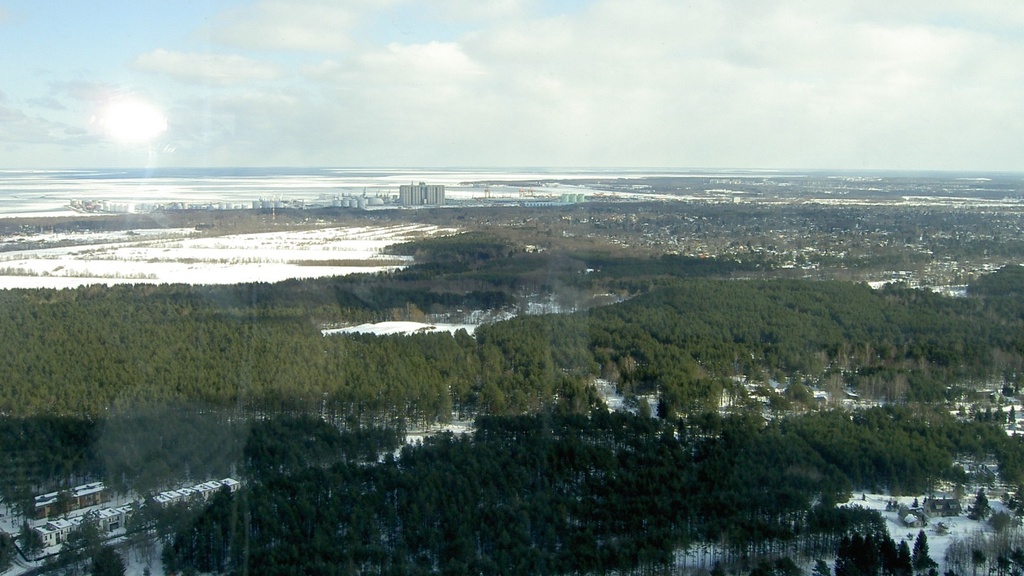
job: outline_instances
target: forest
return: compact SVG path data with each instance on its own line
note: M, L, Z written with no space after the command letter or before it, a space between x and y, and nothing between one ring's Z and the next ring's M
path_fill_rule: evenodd
M711 569L716 562L744 572L784 559L802 561L838 555L837 567L857 556L847 548L867 535L898 554L879 514L854 506L835 507L850 497L853 484L923 491L941 479L962 480L952 457L1010 450L1019 458L1022 446L991 424L958 421L942 413L916 414L905 408L875 408L852 420L842 412L787 417L774 423L748 414L723 417L711 413L674 422L600 410L587 414L542 413L528 416L480 416L472 435L440 435L386 454L372 465L337 447L343 436L324 422L303 416L255 424L245 450L246 488L234 494L225 493L165 534L164 563L173 569L238 574L258 566L261 573L544 574L659 573L678 564L681 551L692 550L691 567ZM291 445L295 457L281 460L275 446Z
M399 425L443 422L455 415L528 413L558 403L585 411L595 403L586 384L597 375L613 381L626 396L655 394L665 414L683 414L719 405L723 395L742 400L736 380L793 382L841 394L845 388L888 402L937 402L962 398L994 381L1017 387L1024 372L1024 276L1016 266L985 277L962 299L896 285L875 291L862 284L833 281L659 277L651 289L619 303L565 314L527 315L477 327L475 335L422 334L388 337L365 335L323 337L321 327L391 317L377 301L337 296L359 293L359 278L318 281L312 287L298 282L222 287L148 286L88 287L71 290L11 290L0 293L0 409L5 416L94 416L127 413L168 403L197 403L251 413L317 413L334 422ZM455 307L476 302L482 292L467 292ZM406 313L418 307L408 301L400 310Z
M749 570L778 559L832 556L845 538L877 533L877 514L833 506L859 488L919 494L944 482L957 487L968 480L956 459L996 457L1004 482L1024 484L1024 447L992 418L953 418L953 403L986 402L993 382L1015 394L1024 368L1024 267L1008 267L978 279L961 299L897 284L876 291L861 283L773 278L769 261L661 256L627 259L612 254L533 252L486 235L471 234L395 247L419 263L390 274L229 286L129 286L0 291L0 490L10 510L25 515L35 494L101 478L117 490L146 494L178 482L242 473L244 489L177 516L156 514L167 565L177 570L278 573L649 573L673 564L679 551L691 546L720 550L720 559ZM324 327L495 309L517 312L515 317L467 331L400 336L322 335ZM455 419L476 421L468 436L443 435L399 449L405 431ZM599 377L613 383L637 414L609 412L591 383ZM529 295L552 295L567 305L563 314L522 315ZM852 413L834 408L848 391L886 406ZM769 389L781 382L789 388L766 407L743 384ZM613 295L614 304L599 307L597 295ZM809 391L825 391L832 400L821 403Z

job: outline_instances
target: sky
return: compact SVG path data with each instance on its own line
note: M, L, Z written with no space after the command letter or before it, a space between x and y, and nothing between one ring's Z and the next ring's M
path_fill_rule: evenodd
M512 167L628 167L804 169L1024 171L1024 3L1019 0L407 0L103 0L0 0L0 169L118 167L321 166Z

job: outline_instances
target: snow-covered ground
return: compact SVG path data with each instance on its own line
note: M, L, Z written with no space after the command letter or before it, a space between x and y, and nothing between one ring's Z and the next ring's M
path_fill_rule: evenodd
M625 397L619 393L615 384L607 380L598 378L594 380L593 384L600 398L604 401L607 406L609 411L616 412L626 412L635 413L635 410L625 405Z
M152 230L91 234L45 234L8 238L1 241L9 250L0 253L0 288L68 288L91 284L153 283L226 284L249 282L274 282L294 278L308 278L397 269L409 264L412 259L381 254L386 246L419 238L454 233L454 230L419 224L287 231L208 237L200 237L191 229ZM19 244L32 247L17 250Z
M450 432L456 435L461 435L473 432L474 423L470 420L458 420L454 419L448 423L435 425L422 428L412 429L406 432L405 441L406 444L420 444L427 438L441 433Z
M931 559L939 564L941 574L945 571L945 558L946 552L952 542L958 539L964 539L978 532L993 532L992 527L985 521L973 520L967 517L967 511L973 501L973 496L961 500L964 512L960 516L931 518L925 527L908 527L901 519L897 510L885 510L890 499L910 509L916 497L919 503L923 503L927 495L893 497L885 494L869 493L854 493L853 498L843 506L856 506L879 511L884 519L890 535L897 543L904 539L912 549L918 532L922 530L926 533ZM1007 508L998 499L994 493L987 492L990 506L993 512L1008 512Z
M360 325L342 328L325 329L320 332L325 336L337 334L370 334L381 335L410 334L430 332L448 332L453 334L462 328L472 335L479 324L466 324L424 323L408 321L387 321L385 322L360 324Z

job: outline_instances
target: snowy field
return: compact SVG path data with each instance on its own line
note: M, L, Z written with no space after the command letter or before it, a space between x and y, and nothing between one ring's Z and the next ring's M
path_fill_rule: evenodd
M411 258L383 255L386 246L419 238L455 233L455 230L416 224L272 232L200 238L192 229L135 230L126 232L89 234L44 234L3 239L0 243L7 251L0 252L0 288L70 288L85 285L139 283L229 284L248 282L274 282L295 278L308 278L397 269L409 264ZM30 245L32 249L18 249L19 245Z
M453 324L435 323L431 324L407 321L387 321L389 322L368 323L350 327L321 330L322 335L347 334L370 334L379 335L410 334L434 332L448 332L452 334L463 328L471 335L475 332L476 324Z
M964 512L958 516L931 519L925 527L909 527L901 520L897 511L886 511L886 505L891 499L909 508L915 500L915 496L903 496L894 498L885 494L855 493L853 498L843 506L858 506L879 511L886 522L886 526L891 536L897 543L904 539L912 549L919 530L923 530L927 537L929 547L930 557L939 564L941 574L945 571L945 554L951 543L958 539L965 539L979 532L991 532L992 528L987 522L974 520L967 517L967 511L974 499L972 495L961 500ZM987 491L990 506L993 513L1009 511L992 491ZM916 497L919 503L925 501L926 495L920 495Z

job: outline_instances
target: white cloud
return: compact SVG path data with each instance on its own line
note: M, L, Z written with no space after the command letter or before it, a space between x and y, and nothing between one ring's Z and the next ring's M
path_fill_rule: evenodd
M218 54L173 52L162 49L158 49L137 57L132 63L134 68L141 71L165 74L181 82L197 84L209 84L221 86L237 85L254 81L274 80L281 76L280 70L274 65L236 55L222 55Z
M39 117L26 115L23 111L11 107L0 105L0 124L3 128L0 132L0 142L16 145L29 144L55 144L63 146L72 146L94 140L88 137L83 138L81 132L71 127Z
M377 80L392 86L406 86L419 91L419 97L428 96L431 89L448 86L456 86L483 73L483 69L466 55L458 44L453 43L432 42L425 44L406 45L394 43L388 45L385 50L362 55L361 62L364 72L373 75Z
M50 96L45 96L43 97L31 98L27 100L28 103L36 107L52 110L66 110L66 106L58 100Z
M700 165L840 166L848 156L855 165L890 167L913 150L929 149L945 157L978 155L964 143L946 141L949 150L936 150L934 135L959 131L965 113L997 130L992 136L1008 144L1013 140L996 119L1021 117L1022 105L1010 99L1021 88L1020 44L1008 45L976 31L936 25L922 15L905 23L850 16L839 11L714 2L675 3L643 0L629 3L604 2L581 14L498 26L464 38L463 51L488 71L488 82L474 99L494 101L489 118L460 115L460 125L489 119L508 140L522 142L517 153L554 162L581 163ZM973 86L974 99L958 94L964 86Z
M545 16L539 0L466 1L359 0L343 3L308 0L261 0L225 14L208 34L244 57L154 49L131 62L135 70L162 74L200 89L177 85L165 95L168 129L160 138L178 150L177 162L199 164L669 165L680 166L925 168L1022 168L1019 134L1024 127L1024 67L1024 37L1013 33L1024 19L1015 0L969 3L952 0L842 3L807 0L773 4L748 0L605 0L583 5L570 12ZM418 40L398 43L367 33L395 14L408 20ZM80 99L101 102L113 88L79 81L62 89ZM202 91L208 85L231 86L232 91ZM257 60L242 48L259 49ZM442 31L429 41L433 25Z
M489 0L485 1L473 0L435 0L433 4L439 12L449 19L463 21L497 21L523 17L528 14L531 2L527 0Z
M1008 127L1024 123L1024 104L1013 99L1024 83L1018 62L1024 60L1020 41L1006 42L983 31L937 24L924 12L888 22L872 7L829 7L696 0L687 4L656 0L600 2L576 13L539 18L497 18L455 41L360 46L299 69L309 88L286 93L252 93L195 110L208 118L196 124L196 144L250 151L274 155L267 163L390 164L497 164L907 168L1021 165L1009 151L1020 149Z
M349 34L358 20L352 8L347 4L320 0L262 0L252 5L236 8L222 15L218 27L211 32L212 37L225 44L244 48L312 52L335 52L347 50L352 44Z

